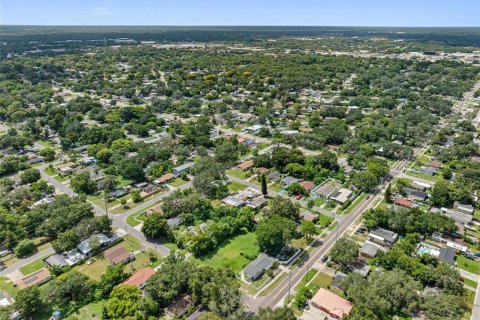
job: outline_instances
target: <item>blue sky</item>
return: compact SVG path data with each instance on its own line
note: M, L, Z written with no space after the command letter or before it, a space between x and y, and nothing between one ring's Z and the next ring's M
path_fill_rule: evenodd
M148 0L0 0L0 24L61 25L302 25L325 26L480 26L480 0L309 0Z

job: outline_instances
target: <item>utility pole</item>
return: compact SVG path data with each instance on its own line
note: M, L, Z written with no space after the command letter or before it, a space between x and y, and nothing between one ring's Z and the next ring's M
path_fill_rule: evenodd
M104 201L105 211L108 218L109 216L108 211L107 198L107 194L105 189L104 192Z

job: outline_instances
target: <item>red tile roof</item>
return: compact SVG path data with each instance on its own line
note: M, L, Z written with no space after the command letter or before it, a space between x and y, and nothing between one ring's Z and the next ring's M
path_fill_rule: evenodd
M331 316L337 319L341 319L345 316L349 314L353 306L349 301L323 288L321 288L315 295L311 300L312 304L316 307L326 312Z
M305 181L300 182L299 184L305 189L309 191L311 191L315 186L315 184L313 182L305 180Z
M399 206L406 207L410 208L413 207L414 202L410 200L402 198L397 198L394 200L394 204Z
M155 272L152 268L148 267L139 270L133 275L122 283L124 284L133 285L139 287L146 282L149 278L155 274Z

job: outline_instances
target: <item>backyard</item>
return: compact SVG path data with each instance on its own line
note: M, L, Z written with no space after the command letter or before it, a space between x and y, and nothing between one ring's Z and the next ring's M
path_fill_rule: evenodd
M259 248L257 243L256 234L244 231L241 234L231 239L224 242L218 249L207 255L196 259L200 264L214 266L222 266L227 267L238 273L251 261L249 260L256 258L259 252Z

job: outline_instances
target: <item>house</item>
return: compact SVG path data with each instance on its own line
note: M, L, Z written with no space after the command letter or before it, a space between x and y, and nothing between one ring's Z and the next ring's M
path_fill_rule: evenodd
M163 212L161 204L158 204L154 206L150 208L149 208L145 211L145 215L148 216L152 214L163 214Z
M265 271L270 269L277 260L277 259L270 257L264 253L261 253L257 258L246 266L244 270L244 274L245 278L249 281L254 281L258 279Z
M424 254L428 254L435 257L451 266L455 266L455 250L449 247L440 247L442 248L423 242L422 242L418 245L417 250L417 254L421 255Z
M157 189L157 187L152 184L148 184L142 188L142 192L147 193L145 194L150 194L154 193Z
M441 210L445 215L453 219L454 221L464 225L470 224L473 219L473 215L469 214L459 211L442 207Z
M424 201L427 199L428 195L426 192L419 190L408 188L407 188L404 190L407 195L408 198L413 200L420 201Z
M104 256L114 265L119 264L123 264L128 262L132 260L133 259L133 255L129 252L122 246L118 246L113 248L112 248L105 252Z
M86 256L88 256L92 254L94 250L95 249L91 247L91 243L94 242L98 241L99 246L102 247L106 247L110 245L112 241L110 238L103 234L99 233L99 234L92 235L92 236L84 240L77 245L77 248L80 253Z
M13 304L14 301L10 297L5 295L3 292L0 292L0 308L5 307L7 307Z
M311 304L315 307L321 310L326 313L331 317L335 319L341 319L345 316L349 314L353 307L352 303L345 299L321 287L318 292L314 296L311 300Z
M22 289L35 285L40 285L50 280L51 279L51 275L48 269L47 268L43 268L41 269L36 271L28 275L23 278L19 279L16 283L19 288Z
M43 261L46 263L51 267L60 267L68 266L69 264L63 256L59 254L55 254L50 256L46 259Z
M311 221L312 222L317 220L318 219L318 215L305 210L303 210L300 212L300 216L303 220L307 221Z
M342 285L342 282L347 278L347 274L343 273L344 272L337 271L333 280L330 286L338 289L343 291L344 289Z
M112 191L109 193L110 197L117 198L119 198L127 194L128 192L127 190L122 188L123 189L117 189L113 191Z
M268 174L269 173L269 169L264 167L259 167L255 169L255 172L260 175Z
M398 234L392 231L381 228L378 228L371 230L369 234L369 240L375 243L379 244L383 246L392 246L398 239Z
M380 248L376 245L372 243L367 241L362 246L359 251L360 255L366 258L374 258L376 255L379 249Z
M71 172L73 169L77 167L77 164L73 162L68 162L57 166L59 173L64 174Z
M414 181L411 183L411 187L415 189L423 191L427 190L432 187L431 186L430 184L418 181Z
M187 311L192 302L191 296L189 295L183 295L170 304L165 310L165 314L168 319L179 318L183 316Z
M252 168L254 164L253 165L253 160L248 160L238 165L238 168L242 170L242 171L246 171Z
M223 199L222 200L223 203L229 206L237 208L243 207L245 204L245 202L241 199L238 198L234 196L229 196Z
M459 211L470 214L473 214L474 212L474 208L472 205L468 204L463 204L457 201L455 201L454 204L454 208Z
M335 201L341 204L343 204L348 201L352 199L353 195L353 191L350 190L345 188L340 188L340 189L330 196L330 199Z
M456 262L455 261L455 250L449 247L445 247L447 248L440 248L440 252L438 256L438 259L452 266L455 266Z
M180 218L179 217L175 217L167 220L167 224L171 229L175 229L176 227L180 226L182 222Z
M264 126L260 125L254 125L243 129L242 131L245 132L256 133L260 131Z
M172 173L168 173L163 175L154 181L154 183L159 184L157 185L165 184L171 181L171 180L175 179L176 176Z
M155 270L149 267L147 267L137 271L137 272L122 283L124 284L137 286L139 289L143 289L146 286L147 280L155 274Z
M286 188L290 187L291 185L299 182L299 179L295 178L291 176L288 176L281 180L281 184Z
M411 200L403 198L395 198L394 203L395 206L397 206L405 208L413 208L414 204L415 203Z
M259 210L264 207L267 203L268 202L265 198L264 196L259 196L257 197L256 197L247 201L246 203L248 207L250 207L255 210Z
M443 167L443 164L439 161L435 159L434 159L428 163L427 166L436 168L438 169Z
M315 195L322 198L329 198L334 192L340 188L342 187L339 183L332 181L327 181L316 189L314 192Z
M173 174L178 177L179 176L180 176L184 173L188 174L193 166L194 164L194 162L188 162L173 168Z
M301 186L306 190L310 192L315 186L315 184L311 181L306 180L304 181L303 181L299 183L300 185Z
M426 175L433 176L435 175L438 170L437 168L428 166L424 166L420 168L419 167L418 172L419 172Z
M276 182L276 181L280 180L281 176L280 172L278 171L274 171L267 175L268 180L272 182Z

